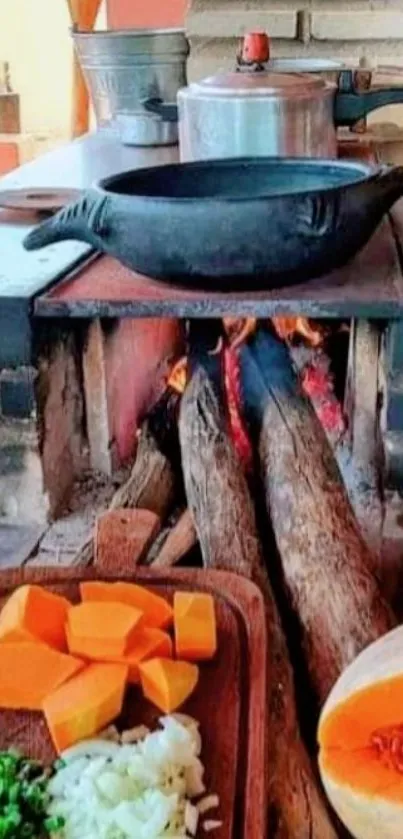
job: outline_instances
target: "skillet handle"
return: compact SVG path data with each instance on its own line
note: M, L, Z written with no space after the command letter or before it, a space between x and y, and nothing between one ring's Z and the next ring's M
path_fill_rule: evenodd
M353 72L350 70L345 70L340 73L338 90L336 93L335 102L334 119L336 127L343 126L352 126L371 112L378 109L391 104L403 104L403 87L381 88L375 88L371 90L360 92L355 88Z
M55 215L34 228L24 239L23 244L25 250L31 251L40 249L54 243L71 239L85 242L100 250L104 250L104 245L109 234L108 211L108 197L89 193L85 193L79 200L66 206Z
M152 114L160 117L163 122L178 122L178 108L176 104L163 102L163 100L159 98L150 98L142 101L142 104L146 111Z

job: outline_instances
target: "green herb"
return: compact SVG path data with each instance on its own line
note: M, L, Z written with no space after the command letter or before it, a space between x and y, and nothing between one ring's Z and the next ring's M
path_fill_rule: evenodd
M47 791L47 774L40 762L27 759L14 750L6 752L0 752L0 839L35 839L60 831L63 826L63 819L49 819L47 813L49 798Z

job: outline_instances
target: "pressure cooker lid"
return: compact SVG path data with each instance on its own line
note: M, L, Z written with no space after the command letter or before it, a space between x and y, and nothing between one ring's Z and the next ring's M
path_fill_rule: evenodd
M263 71L256 72L231 72L209 77L192 84L186 89L188 94L192 96L211 97L266 97L294 99L314 95L332 86L322 78L318 76L299 73L279 73Z
M279 73L307 73L311 74L334 73L340 72L344 69L345 65L341 62L335 60L323 58L302 57L294 58L280 58L270 58L267 68L269 71Z

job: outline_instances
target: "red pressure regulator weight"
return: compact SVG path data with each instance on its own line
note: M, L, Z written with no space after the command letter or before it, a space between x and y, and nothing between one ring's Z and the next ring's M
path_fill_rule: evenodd
M241 60L243 64L264 64L270 59L270 41L268 35L264 32L251 32L244 36L241 49Z

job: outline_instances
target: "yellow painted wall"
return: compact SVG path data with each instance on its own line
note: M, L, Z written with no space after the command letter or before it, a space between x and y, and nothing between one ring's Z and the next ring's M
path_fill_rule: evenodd
M70 133L72 70L72 45L69 31L70 19L66 0L0 0L0 60L9 61L11 80L14 91L20 94L22 127L22 133L50 135L68 140ZM104 10L102 7L97 24L103 27L105 18Z

